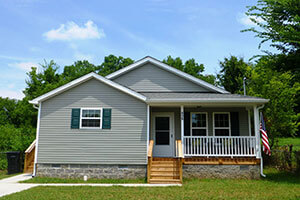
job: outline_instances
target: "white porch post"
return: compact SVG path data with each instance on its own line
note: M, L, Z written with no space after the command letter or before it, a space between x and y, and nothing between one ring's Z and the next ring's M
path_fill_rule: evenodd
M147 150L146 154L148 154L149 145L150 131L150 107L151 106L147 105ZM148 158L147 161L148 163Z
M180 116L181 122L181 139L182 143L183 157L185 153L184 148L184 107L182 104L180 108L181 108Z
M260 137L259 128L260 124L259 119L259 114L256 104L254 107L253 105L254 115L254 129L256 140L256 158L260 158L261 156L261 152L260 154L261 149L260 144Z

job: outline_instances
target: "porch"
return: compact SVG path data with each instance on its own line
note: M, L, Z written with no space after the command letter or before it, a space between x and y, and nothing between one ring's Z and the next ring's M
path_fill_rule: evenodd
M149 122L148 133L149 140L148 151L148 174L147 178L149 183L182 183L182 179L184 175L184 170L183 166L193 175L199 172L199 166L208 167L210 165L215 165L220 167L227 166L227 170L233 166L243 166L253 168L256 170L255 176L259 175L258 167L260 163L260 152L258 126L258 110L256 106L228 105L206 105L192 104L176 106L172 105L156 105L148 106L148 118ZM233 172L236 174L240 173L236 167L232 167L237 171ZM204 173L203 169L201 173Z
M148 133L148 140L153 140L153 157L177 157L177 141L181 140L183 158L200 157L215 158L219 157L230 158L260 158L259 138L258 127L259 121L257 107L253 106L229 105L225 106L207 105L201 105L183 105L177 106L167 105L156 105L148 106L148 118L149 122Z

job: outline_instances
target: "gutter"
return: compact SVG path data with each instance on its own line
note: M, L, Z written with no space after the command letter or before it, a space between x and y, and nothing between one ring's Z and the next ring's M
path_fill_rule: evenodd
M260 168L260 174L262 177L266 177L265 173L264 175L263 172L263 159L261 151L260 152L260 156L261 160L260 164L261 162L260 166L261 170ZM263 108L265 106L263 105L257 108L257 110L259 114L259 110ZM261 145L261 141L259 141L260 143Z
M40 102L38 107L35 105L32 106L36 109L38 109L37 125L36 134L36 138L35 142L36 140L35 147L35 151L34 164L32 177L35 177L36 176L37 164L37 154L38 150L39 134L40 120L41 108L41 104Z

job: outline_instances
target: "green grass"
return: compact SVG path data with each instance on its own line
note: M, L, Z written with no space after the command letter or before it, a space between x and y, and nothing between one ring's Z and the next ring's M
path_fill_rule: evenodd
M278 138L278 145L281 146L291 145L292 143L293 147L293 150L296 151L296 150L299 151L300 149L300 138L294 138L291 137L287 138Z
M57 200L62 199L66 200L93 199L132 199L136 200L153 199L281 199L300 199L300 175L296 176L295 174L284 172L280 172L274 169L268 169L264 171L268 178L257 180L241 180L219 179L194 179L184 180L184 183L182 187L155 187L151 188L139 187L109 187L73 186L56 187L52 186L41 186L7 196L2 198L7 200L20 199L31 199L48 200L52 199Z
M7 174L7 171L5 170L0 170L0 179L2 179L17 175L20 173L16 174Z
M36 177L28 180L22 181L20 182L23 183L146 183L146 179L136 179L132 180L128 179L88 179L88 181L84 181L83 179L68 179L56 178L40 177Z

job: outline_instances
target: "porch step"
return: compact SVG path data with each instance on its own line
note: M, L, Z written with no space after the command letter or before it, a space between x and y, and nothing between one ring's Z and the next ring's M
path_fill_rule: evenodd
M148 183L155 184L181 184L181 183L180 179L150 179L150 182Z
M153 158L152 163L151 161L150 176L149 183L181 183L180 176L180 171L179 166L180 168L179 160L176 158Z

